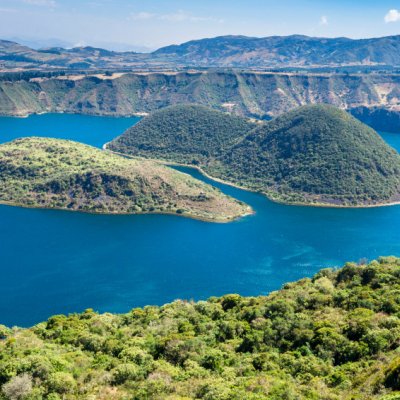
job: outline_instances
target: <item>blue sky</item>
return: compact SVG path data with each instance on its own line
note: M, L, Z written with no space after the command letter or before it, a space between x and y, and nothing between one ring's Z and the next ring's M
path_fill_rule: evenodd
M342 36L358 38L400 34L400 1L382 0L287 0L146 0L0 0L0 38L19 39L39 45L43 44L90 45L119 49L148 47L153 49L161 46L199 38L230 34L257 36L300 34L331 37Z

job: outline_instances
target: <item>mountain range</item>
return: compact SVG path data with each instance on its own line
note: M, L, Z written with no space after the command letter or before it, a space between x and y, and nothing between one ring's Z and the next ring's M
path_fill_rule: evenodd
M34 69L114 69L173 69L187 67L228 67L251 68L312 67L364 66L400 66L400 36L363 39L311 37L300 35L276 36L262 38L241 36L223 36L190 41L179 45L173 45L161 48L151 53L119 52L92 47L78 47L70 49L59 47L52 47L36 50L11 41L0 40L0 68L4 71L17 68Z
M163 55L171 56L181 62L191 65L201 66L246 67L250 66L269 67L292 66L331 66L354 65L400 65L400 36L395 36L357 40L346 38L322 38L297 35L291 36L277 36L261 38L241 36L225 36L208 39L191 41L180 45L174 45L157 50L154 54L158 56Z

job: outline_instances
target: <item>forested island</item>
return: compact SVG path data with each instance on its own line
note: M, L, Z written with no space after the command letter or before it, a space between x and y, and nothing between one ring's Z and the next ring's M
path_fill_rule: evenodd
M394 400L400 396L400 358L398 350L400 339L400 258L387 257L368 263L348 263L341 269L323 269L313 277L284 285L282 289L267 296L245 297L233 294L198 302L178 301L160 307L152 306L136 308L125 314L99 314L90 309L80 314L57 315L29 329L0 327L0 382L2 399L139 399L273 400L318 399L335 400L366 399Z
M244 188L261 192L274 200L290 204L326 205L333 206L366 206L396 203L400 200L400 155L383 141L375 131L340 109L326 105L315 105L305 106L284 114L271 121L256 124L197 105L181 105L160 110L145 118L109 144L107 148L120 153L193 165L201 168L209 175ZM219 125L214 119L222 121Z
M225 195L217 189L185 174L151 161L127 159L80 143L64 140L44 138L24 138L0 145L0 203L28 207L49 208L96 213L115 214L165 213L186 216L216 222L226 222L250 213L250 207Z

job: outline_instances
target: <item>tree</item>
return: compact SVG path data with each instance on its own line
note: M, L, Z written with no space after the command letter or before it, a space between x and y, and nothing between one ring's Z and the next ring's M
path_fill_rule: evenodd
M14 377L8 382L4 384L2 390L7 399L12 400L20 400L24 399L31 393L32 389L32 378L27 374L21 374L23 375L18 375Z

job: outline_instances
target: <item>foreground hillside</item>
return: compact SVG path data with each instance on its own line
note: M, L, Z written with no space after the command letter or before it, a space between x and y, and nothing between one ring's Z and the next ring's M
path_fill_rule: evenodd
M400 303L398 294L400 290L400 259L389 257L363 265L349 263L339 270L323 270L310 279L303 279L265 297L245 297L229 295L195 303L179 301L160 307L151 306L134 309L125 315L97 314L91 310L68 316L58 315L30 329L0 327L0 382L2 399L135 399L282 400L316 399L320 400L381 399L395 399L399 397L388 395L400 390Z
M108 144L107 148L117 152L142 156L151 156L156 158L189 164L203 164L213 157L217 156L231 147L256 125L243 118L234 116L199 105L176 105L154 112L151 116L143 119L132 127L125 133Z
M186 216L214 221L228 221L250 212L249 207L223 194L218 190L187 175L150 161L126 159L83 144L64 140L36 138L27 138L0 145L0 203L32 207L52 208L99 213L175 213Z
M343 206L354 205L359 206L398 202L400 198L400 155L385 143L376 132L342 110L326 105L303 106L271 121L256 125L245 123L237 118L197 106L183 106L168 108L150 115L109 144L109 148L119 152L181 163L198 165L213 177L267 194L270 198L287 203Z
M386 109L386 129L398 131L398 118L387 125L388 118L391 114L398 115L400 108L400 86L397 74L353 74L313 74L265 73L230 71L211 71L192 73L183 72L177 73L124 74L87 76L81 75L30 79L9 81L5 78L0 79L0 115L23 115L42 112L57 112L80 113L95 115L131 115L135 113L150 112L171 105L193 103L201 104L218 110L229 111L242 116L262 118L269 116L276 116L302 105L317 103L328 103L347 110L363 107L362 115L358 110L356 114L368 121L376 129L382 128L382 117L376 114L376 110Z

